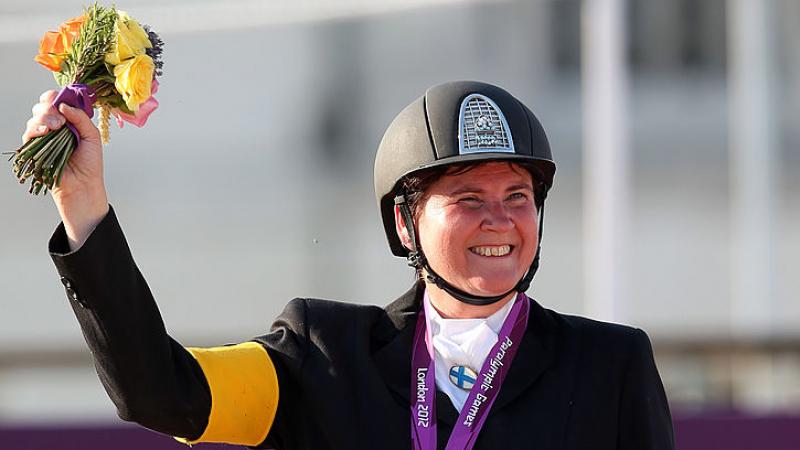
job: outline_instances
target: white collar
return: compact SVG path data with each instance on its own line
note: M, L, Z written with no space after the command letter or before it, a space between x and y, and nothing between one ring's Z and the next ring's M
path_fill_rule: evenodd
M456 409L460 412L468 396L468 392L457 387L449 381L449 367L464 365L469 367L476 372L480 370L488 354L497 341L497 336L512 308L514 303L513 299L489 317L474 319L444 319L432 305L429 298L425 294L423 303L425 310L426 324L428 332L426 337L435 354L435 377L437 388L448 396Z
M443 318L439 312L433 306L428 295L424 295L424 304L426 319L426 325L429 335L432 337L441 333L447 335L459 334L474 328L484 323L496 334L498 334L513 306L515 297L510 300L501 308L487 318L467 319L453 319Z

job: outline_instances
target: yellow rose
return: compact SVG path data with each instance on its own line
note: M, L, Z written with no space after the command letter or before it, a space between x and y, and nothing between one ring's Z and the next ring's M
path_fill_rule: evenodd
M116 89L122 96L127 106L131 111L136 112L141 104L147 100L151 95L151 89L155 67L152 58L145 54L140 54L121 63L114 67L115 85Z
M125 11L118 11L118 18L115 24L114 42L109 52L105 57L105 61L109 64L113 65L117 65L128 59L140 54L144 54L146 49L152 47L147 33L136 20L132 19Z

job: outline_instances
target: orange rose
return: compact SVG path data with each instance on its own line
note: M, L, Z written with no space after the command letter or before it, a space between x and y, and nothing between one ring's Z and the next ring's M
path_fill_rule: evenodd
M64 41L64 47L68 50L72 44L79 35L81 27L86 20L85 14L65 21L60 27L60 32Z
M65 49L64 48L62 35L59 32L47 31L40 41L39 54L33 59L48 69L54 72L59 72L62 61L63 63Z
M61 26L59 32L51 31L46 32L40 42L39 54L33 59L48 69L54 72L59 72L66 53L69 48L78 36L80 28L85 20L85 15L66 20Z

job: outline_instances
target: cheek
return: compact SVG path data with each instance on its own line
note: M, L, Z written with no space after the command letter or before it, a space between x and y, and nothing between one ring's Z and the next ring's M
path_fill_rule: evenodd
M445 225L446 223L443 217L435 212L431 212L424 209L417 222L419 239L424 249L429 250L433 250L440 242L444 240L447 229Z
M449 214L447 209L438 209L425 210L418 221L420 238L423 248L432 253L429 257L437 257L441 254L450 254L460 248L459 244L463 241L464 229L463 217L455 214Z
M535 253L538 241L538 218L534 215L535 211L530 213L526 213L519 216L516 221L516 225L523 239L524 246L526 251Z
M443 214L436 216L435 222L430 223L432 233L428 234L425 239L428 243L422 243L432 267L448 280L455 281L465 274L470 266L468 246L470 242L475 242L474 234L479 232L479 226L475 226L481 221L476 222L474 217L463 213L456 214Z

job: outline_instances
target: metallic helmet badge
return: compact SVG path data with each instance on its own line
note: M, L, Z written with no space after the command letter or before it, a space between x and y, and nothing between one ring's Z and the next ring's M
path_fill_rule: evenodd
M460 155L489 152L499 152L514 153L514 145L508 124L502 112L492 100L482 94L471 94L464 99L460 107L458 139Z

